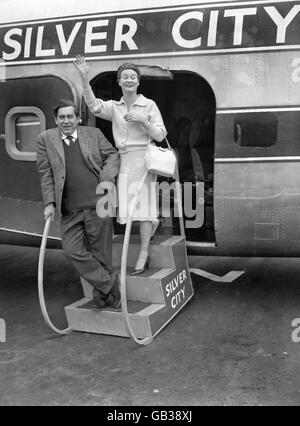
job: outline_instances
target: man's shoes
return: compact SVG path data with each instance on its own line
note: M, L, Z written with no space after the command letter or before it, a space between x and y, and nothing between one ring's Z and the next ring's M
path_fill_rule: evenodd
M111 307L115 309L118 309L121 305L121 301L120 284L119 275L115 273L114 275L112 288L111 288L110 292L106 295L99 290L95 288L93 290L93 304L90 308L94 310L99 310L104 309L107 307Z
M95 288L93 290L93 304L90 309L99 310L106 308L107 304L106 303L106 298L107 296L99 290Z
M120 281L119 276L116 272L114 280L113 285L109 293L107 294L106 299L106 305L115 308L113 309L118 309L121 305L121 300L120 285Z

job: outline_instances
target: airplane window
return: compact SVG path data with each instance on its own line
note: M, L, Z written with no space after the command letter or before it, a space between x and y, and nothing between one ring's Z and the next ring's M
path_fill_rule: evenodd
M12 159L24 161L35 161L36 157L36 138L46 127L46 122L45 117L42 111L35 107L13 107L7 114L5 122L6 146L6 150Z
M16 118L15 122L16 130L16 142L15 140L17 150L24 152L36 152L36 140L37 136L41 133L41 124L38 116L34 114L22 114Z
M253 113L249 113L237 114L234 120L233 127L234 143L241 147L269 147L275 144L277 140L278 130L278 119L277 115L271 112L257 112Z

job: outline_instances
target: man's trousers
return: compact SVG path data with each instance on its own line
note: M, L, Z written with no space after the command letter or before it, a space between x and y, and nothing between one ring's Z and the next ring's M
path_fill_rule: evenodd
M67 257L74 266L82 278L83 278L95 288L106 294L111 290L114 278L112 271L112 247L113 221L111 217L100 218L97 214L95 209L89 209L68 214L62 216L60 225L63 249Z

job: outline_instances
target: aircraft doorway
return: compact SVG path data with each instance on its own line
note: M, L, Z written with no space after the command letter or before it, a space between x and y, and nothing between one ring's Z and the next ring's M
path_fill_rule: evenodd
M204 219L200 227L186 227L186 236L188 241L215 243L213 198L214 178L214 137L216 104L214 94L208 83L198 75L190 72L174 71L167 78L162 69L162 75L148 76L142 71L143 77L139 88L139 92L152 99L157 103L163 117L168 133L168 140L177 153L181 185L187 182L192 182L192 210L197 212L197 203L196 188L197 182L204 182L204 202L202 206ZM92 82L92 87L96 96L105 100L110 99L120 99L122 93L116 81L116 72L100 74ZM113 142L111 122L94 117L88 113L86 121L90 124L100 128L109 140ZM171 234L179 234L179 221L175 216L172 220ZM185 217L185 225L193 222L197 218Z

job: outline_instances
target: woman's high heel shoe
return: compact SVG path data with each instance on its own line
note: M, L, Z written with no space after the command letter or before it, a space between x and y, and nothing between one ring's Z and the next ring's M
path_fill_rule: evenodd
M138 261L136 265L135 270L129 275L138 275L144 272L144 271L149 269L150 257L148 254L143 264L141 266L139 260Z

